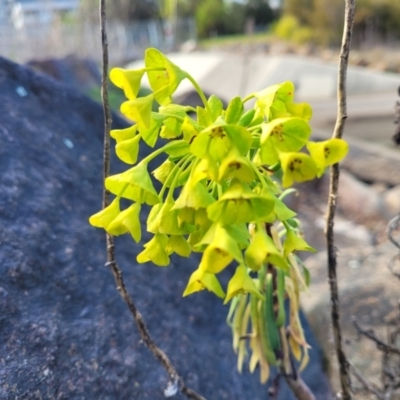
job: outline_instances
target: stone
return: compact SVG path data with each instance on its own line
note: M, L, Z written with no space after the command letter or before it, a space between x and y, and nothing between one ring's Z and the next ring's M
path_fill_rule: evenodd
M400 185L398 185L388 190L383 194L384 210L386 216L390 219L394 217L400 213Z
M388 321L398 311L398 297L400 281L393 276L388 267L390 263L399 252L389 241L385 241L375 247L371 246L367 243L345 248L338 246L337 259L337 275L338 279L340 315L344 348L346 355L356 366L369 381L379 386L382 366L381 354L377 349L375 343L365 338L358 339L352 320L354 316L365 330L372 329L381 339L386 340L389 328ZM318 338L322 344L329 361L329 369L334 389L339 390L336 359L333 344L333 337L330 320L330 304L326 256L323 252L309 257L304 261L310 271L312 279L310 288L307 294L303 296L302 305ZM358 397L356 399L365 399L365 394Z
M37 399L162 400L168 381L167 374L142 343L130 313L118 293L110 270L105 267L105 246L104 233L88 225L88 217L101 208L102 176L103 120L101 106L70 88L30 69L0 58L0 232L0 399ZM230 329L225 322L228 308L208 292L181 299L188 277L200 261L196 255L186 260L174 258L169 269L137 264L135 258L141 247L127 237L116 240L117 260L123 270L127 287L144 317L154 339L169 356L186 383L208 399L255 400L268 399L267 386L260 385L258 373L251 375L246 370L241 376L236 370L236 356L232 350ZM311 346L311 361L302 375L319 400L329 398L330 389L323 367L322 353L305 319L306 337ZM295 400L283 383L279 395L279 400ZM127 127L127 122L114 115L114 128ZM121 171L122 166L113 160L113 172ZM225 284L230 276L226 275L222 278ZM184 399L179 393L173 398Z

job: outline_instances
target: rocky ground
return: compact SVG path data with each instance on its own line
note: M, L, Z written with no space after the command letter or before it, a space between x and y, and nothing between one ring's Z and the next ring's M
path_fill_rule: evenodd
M115 290L111 272L104 268L104 236L87 225L87 217L100 207L101 183L102 119L100 106L69 88L31 70L0 59L0 163L2 170L0 181L0 254L3 262L0 266L0 399L160 399L168 378L141 343L128 311ZM336 224L342 316L346 349L350 359L368 379L380 384L381 356L375 345L365 339L358 340L351 318L355 315L361 325L384 338L395 320L400 282L388 271L389 262L397 253L395 247L386 240L385 231L388 221L400 211L400 166L397 151L350 139L351 152L343 164ZM169 269L135 265L134 259L139 247L123 240L118 242L119 261L123 267L129 288L143 313L155 338L171 357L188 384L210 399L267 399L266 388L259 385L257 376L237 375L229 330L224 322L226 311L213 297L203 294L181 302L181 293L196 260L186 263L176 260ZM322 251L305 259L312 276L312 287L304 297L303 305L314 332L324 350L334 388L338 388L329 322L329 306L323 233L328 176L306 185L303 196L293 196L290 200L304 222L305 233L310 243ZM303 376L321 400L330 398L319 345L306 323L307 337L313 348L310 365ZM291 399L287 389L283 387L279 399ZM125 126L124 121L115 116L115 126Z
M66 399L71 400L93 399L106 400L143 399L162 400L168 377L142 343L126 306L119 296L111 273L105 266L104 234L88 225L88 217L100 208L102 184L102 143L103 121L101 107L69 87L38 73L0 58L0 227L0 398L6 400ZM134 260L140 248L127 238L117 241L118 260L124 271L127 286L144 316L153 337L170 357L187 384L210 400L218 399L241 400L245 399L268 400L267 387L260 384L257 374L237 374L236 357L232 350L230 330L225 322L227 310L216 297L205 293L182 300L183 289L198 260L174 260L170 268L160 268L149 265L137 265ZM323 369L322 352L308 324L304 321L307 340L312 346L310 363L302 376L320 400L330 398L329 383ZM283 383L279 395L280 400L294 399ZM114 127L126 127L126 122L115 116ZM113 161L115 170L121 167Z

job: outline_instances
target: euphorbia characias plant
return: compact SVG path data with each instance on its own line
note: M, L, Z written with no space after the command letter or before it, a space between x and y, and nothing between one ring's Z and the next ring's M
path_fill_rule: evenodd
M121 105L121 112L135 123L127 129L110 131L116 142L116 153L122 161L133 166L123 172L106 178L105 187L116 197L109 206L90 217L90 223L116 236L129 233L136 242L141 242L141 204L151 205L146 229L153 235L136 259L140 263L151 262L159 266L169 266L171 253L188 258L192 251L202 253L201 262L188 281L183 297L206 289L230 304L228 320L233 332L233 346L238 355L238 368L240 372L249 346L250 353L249 368L254 371L258 364L262 383L268 379L271 366L276 366L288 374L292 372L292 356L301 363L300 370L308 363L308 348L299 317L299 293L309 285L309 272L295 255L297 251L314 251L301 236L295 212L289 209L283 201L294 182L302 182L321 176L327 166L339 162L348 152L347 143L339 138L320 142L310 142L311 129L308 122L312 115L311 107L304 103L294 103L294 85L290 82L277 84L243 98L234 97L225 109L221 100L213 94L207 99L198 84L189 73L182 70L157 49L147 49L145 56L145 67L137 70L113 69L110 74L111 81L124 92L128 100ZM196 108L172 103L172 96L183 79L189 79L204 104ZM145 97L137 98L142 78L146 74L153 93ZM226 289L219 283L218 274L228 268L233 271ZM156 150L138 162L139 147L143 142ZM160 157L159 167L149 172L148 162ZM155 189L150 173L163 185L159 191ZM122 211L120 207L121 198L133 203ZM254 107L246 111L245 103L255 98ZM286 316L285 302L289 302L289 312ZM159 103L158 111L154 113L154 103Z

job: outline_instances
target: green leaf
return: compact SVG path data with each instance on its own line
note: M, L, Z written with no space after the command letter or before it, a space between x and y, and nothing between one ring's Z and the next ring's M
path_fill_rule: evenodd
M120 68L113 68L110 72L110 79L114 85L124 90L124 94L129 100L133 100L137 97L141 84L141 80L145 72L145 69L132 70L128 70Z
M197 106L196 109L197 118L197 122L201 127L205 128L212 124L212 122L213 122L209 113L203 108L199 106Z
M241 155L246 155L250 148L252 142L252 138L250 132L245 128L241 126L237 125L226 125L222 128L224 129L232 144L238 150Z
M166 68L161 71L147 71L149 82L151 87L154 92L154 95L158 103L165 106L172 102L172 95L176 90L182 80L186 78L186 73L173 63L162 53L158 49L150 48L145 51L145 62L146 68Z
M251 123L255 115L256 111L254 108L245 112L241 117L238 123L238 125L245 127L248 127Z
M119 130L111 130L110 132L110 136L116 140L117 144L123 141L134 138L136 136L137 132L137 125L132 125L131 127Z
M149 129L151 125L151 115L152 107L154 99L154 94L150 94L150 95L143 97L138 98L124 102L120 108L121 113L131 120L135 121L140 129Z
M219 117L221 116L223 108L223 104L221 100L216 96L212 94L208 100L208 104L210 109L212 121L213 122Z
M283 187L287 187L292 186L294 181L298 182L302 182L313 179L317 176L318 169L313 159L309 156L305 154L301 153L295 153L281 153L280 156L281 165L283 173L282 184Z
M244 111L244 108L243 103L240 97L234 97L230 102L226 110L225 117L225 121L229 124L237 124L240 120Z
M124 141L119 142L116 146L116 153L119 158L124 162L128 164L135 164L137 161L139 151L139 147L140 135L136 135L134 138L128 139Z
M145 202L150 205L157 204L160 200L155 190L148 172L146 163L140 163L135 166L122 173L107 177L105 181L105 187L112 193L139 203L143 203Z

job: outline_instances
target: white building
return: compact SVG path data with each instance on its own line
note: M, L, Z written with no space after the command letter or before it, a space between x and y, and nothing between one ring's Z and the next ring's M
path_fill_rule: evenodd
M0 9L6 9L8 14L8 19L15 28L21 29L27 26L36 25L38 24L43 25L49 24L53 20L55 16L64 13L74 12L79 7L79 0L0 0Z

